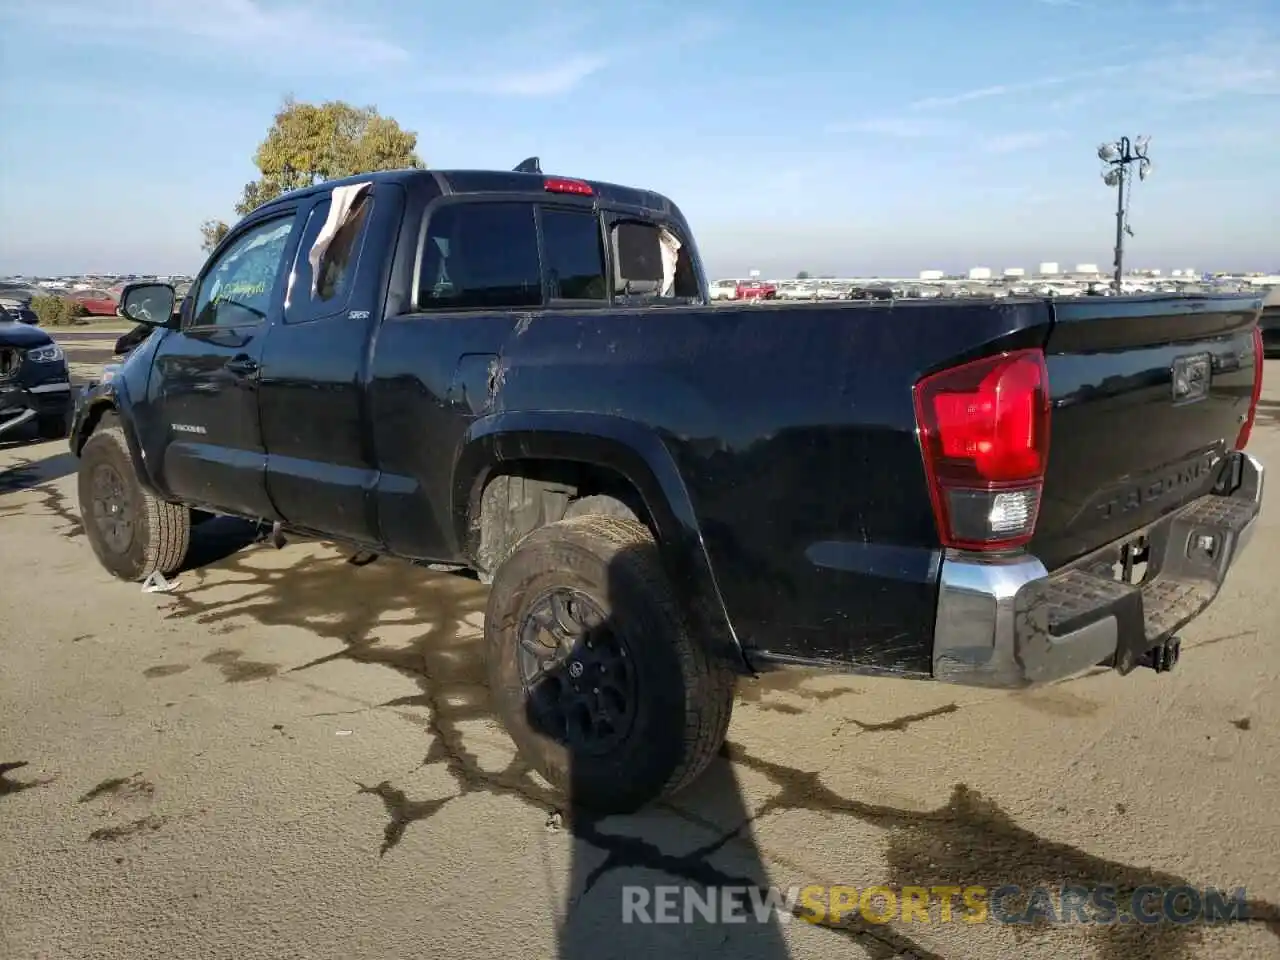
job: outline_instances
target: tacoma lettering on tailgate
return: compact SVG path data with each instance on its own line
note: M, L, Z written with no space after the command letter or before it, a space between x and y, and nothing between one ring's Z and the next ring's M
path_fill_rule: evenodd
M1139 483L1126 488L1098 505L1096 509L1104 521L1135 510L1152 503L1172 497L1184 491L1187 487L1200 484L1218 465L1219 455L1211 453L1169 468Z

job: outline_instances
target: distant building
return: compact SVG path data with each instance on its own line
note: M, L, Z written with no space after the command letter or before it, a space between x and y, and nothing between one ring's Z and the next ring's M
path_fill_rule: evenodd
M992 276L992 272L990 268L986 267L974 267L969 270L968 275L968 280L990 280Z
M1059 264L1056 262L1042 262L1039 266L1038 273L1042 276L1050 276L1060 274Z
M1012 267L1003 269L1003 276L1007 278L1025 278L1026 272L1024 268L1016 267Z
M1077 264L1075 268L1075 273L1083 275L1095 275L1099 273L1098 267L1096 264L1084 263L1082 264Z
M928 269L919 271L919 280L924 281L936 281L941 280L945 277L945 272L941 270Z

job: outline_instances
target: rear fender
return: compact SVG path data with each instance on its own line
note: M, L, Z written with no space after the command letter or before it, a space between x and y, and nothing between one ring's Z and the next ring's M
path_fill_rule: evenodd
M497 413L474 422L460 445L454 471L452 520L457 538L467 556L476 557L479 546L479 518L482 493L489 479L500 470L504 462L532 459L586 464L610 470L628 482L639 495L651 519L662 558L681 603L717 653L746 673L750 670L723 603L689 495L670 452L653 431L634 421L614 416L565 412Z

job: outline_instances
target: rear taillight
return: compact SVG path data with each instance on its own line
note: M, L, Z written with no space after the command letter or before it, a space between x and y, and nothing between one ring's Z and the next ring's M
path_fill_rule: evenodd
M1243 450L1248 444L1254 424L1261 395L1264 367L1264 347L1261 329L1255 325L1253 332L1254 364L1253 362L1254 377L1249 408L1244 422L1238 435L1235 446L1235 450Z
M1050 416L1047 368L1042 350L1034 349L1001 354L940 372L922 379L914 388L918 431L939 535L945 547L978 550L1005 549L1025 544L1034 534L1048 457Z

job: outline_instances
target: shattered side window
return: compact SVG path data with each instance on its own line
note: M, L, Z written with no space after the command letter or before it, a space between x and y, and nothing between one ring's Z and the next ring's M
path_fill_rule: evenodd
M283 254L293 228L294 212L285 216L256 224L238 237L221 255L204 276L197 294L190 326L241 326L261 323L266 319L275 285L282 266Z
M310 214L298 249L285 312L285 323L297 323L329 316L344 309L355 276L374 200L371 194L367 192L358 197L322 255L318 279L313 284L313 270L309 254L323 229L331 209L331 200L326 199L316 204Z

